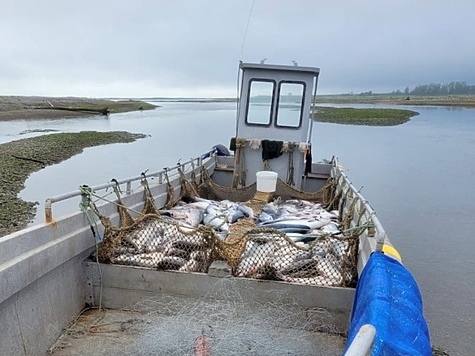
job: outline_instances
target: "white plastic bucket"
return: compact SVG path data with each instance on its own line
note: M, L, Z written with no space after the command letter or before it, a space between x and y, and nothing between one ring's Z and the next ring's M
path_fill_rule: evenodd
M256 173L257 187L257 191L264 192L275 192L276 188L276 184L278 175L276 172L270 171L259 171Z

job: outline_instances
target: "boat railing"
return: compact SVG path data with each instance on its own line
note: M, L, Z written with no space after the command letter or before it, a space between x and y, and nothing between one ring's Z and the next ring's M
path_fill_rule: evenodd
M345 173L343 169L338 163L337 157L333 157L332 162L332 174L337 186L335 194L341 196L340 203L340 210L343 216L352 215L350 227L355 227L359 225L368 224L368 228L360 237L366 236L366 239L360 239L361 243L369 245L360 246L360 252L362 255L358 263L358 269L360 272L366 260L368 259L371 252L377 250L382 251L384 243L388 241L386 233L369 202L363 196L360 191L353 184Z
M153 178L157 179L157 184L162 184L168 179L172 179L180 175L180 172L185 173L203 165L203 160L209 157L216 157L216 149L214 148L198 157L192 158L184 163L180 162L171 167L166 167L159 171L151 172L146 171L137 176L135 176L123 179L114 179L107 183L89 187L92 191L97 192L125 184L126 185L125 194L128 195L132 193L132 183L148 178ZM51 197L50 197L45 200L45 222L49 223L53 222L53 212L52 208L53 204L73 198L81 196L83 193L80 189Z

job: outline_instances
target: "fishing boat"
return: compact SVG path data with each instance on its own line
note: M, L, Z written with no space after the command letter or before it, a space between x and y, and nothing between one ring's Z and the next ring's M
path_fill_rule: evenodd
M405 355L428 355L432 353L427 325L423 315L422 300L417 284L388 238L372 207L350 181L336 156L325 162L312 162L313 110L320 70L314 67L245 63L240 63L240 93L236 115L236 131L228 147L217 142L208 152L198 152L196 158L158 171L139 172L134 176L98 185L82 185L78 190L45 199L45 222L0 239L0 353L12 355L69 354L111 354L116 346L125 354L280 354L275 350L261 351L265 340L253 341L243 332L248 328L251 334L263 334L278 330L271 336L273 347L284 342L275 335L288 336L280 351L286 354ZM144 325L167 325L172 317L189 319L170 328L177 332L192 324L201 329L200 333L178 338L185 348L169 348L159 336L165 332L152 334ZM292 344L291 329L313 333L338 339L319 338L304 351ZM255 323L267 319L260 314L267 307L274 307L271 319L277 319L277 310L291 314L269 328L263 324L254 332ZM78 211L64 216L54 215L54 204L71 199L78 200ZM242 339L224 349L224 341L219 338L234 327L240 330ZM233 310L214 314L208 309L223 302ZM108 316L124 313L126 319L104 322L104 309ZM190 317L189 311L198 310L199 318ZM159 311L168 311L166 323ZM186 312L176 306L188 305ZM250 314L257 317L248 323Z

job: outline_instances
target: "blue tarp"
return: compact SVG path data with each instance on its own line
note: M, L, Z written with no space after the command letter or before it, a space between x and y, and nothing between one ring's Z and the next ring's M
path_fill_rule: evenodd
M352 313L347 346L348 347L360 328L366 324L372 324L376 329L376 335L371 355L432 355L429 332L423 313L422 300L420 292L416 282L410 272L398 261L380 252L374 252L363 270L357 285Z

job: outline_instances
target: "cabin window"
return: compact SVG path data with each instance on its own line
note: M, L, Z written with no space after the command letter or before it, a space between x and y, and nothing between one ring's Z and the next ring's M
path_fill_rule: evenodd
M254 125L263 125L267 126L271 124L272 107L273 97L275 85L275 81L263 80L251 80L249 84L249 92L247 110L246 123Z
M279 89L277 111L276 126L297 128L301 126L302 120L304 99L305 87L305 83L299 82L280 82Z

